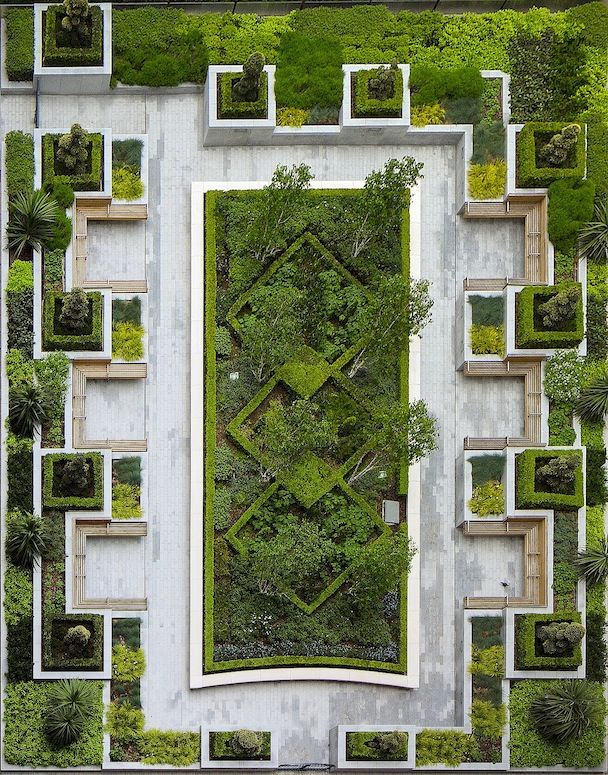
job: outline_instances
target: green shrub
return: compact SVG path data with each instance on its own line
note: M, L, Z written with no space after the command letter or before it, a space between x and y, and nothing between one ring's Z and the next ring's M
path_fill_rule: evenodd
M608 662L608 657L606 643L604 635L605 615L605 608L603 613L589 612L589 606L593 591L588 588L587 595L587 602L586 629L587 633L586 644L586 675L589 680L598 681L603 683L606 679L606 670ZM598 597L603 602L604 584L596 585L600 593Z
M7 293L6 297L8 332L8 348L20 351L25 358L31 359L33 352L33 290L27 290L20 293Z
M85 134L85 139L89 146L88 151L89 159L87 163L91 170L82 172L75 170L71 172L57 157L59 141L62 135L46 134L42 136L42 177L43 187L48 190L53 188L55 176L60 176L63 180L67 179L70 185L74 191L99 191L101 187L103 168L103 135L98 133Z
M8 272L8 278L6 286L6 290L7 294L20 294L26 291L33 289L34 280L33 275L33 265L31 261L15 260L11 265Z
M9 8L4 16L6 27L6 70L9 81L32 81L33 77L34 55L34 14L32 9Z
M23 512L31 512L33 508L33 498L32 494L33 484L33 458L32 449L33 443L31 439L20 439L10 434L6 442L8 487L7 500L7 506L9 510L15 509Z
M305 110L297 108L279 108L276 113L277 126L285 126L300 127L306 123L309 113Z
M141 762L146 765L163 764L171 765L175 767L187 767L197 762L200 757L200 733L161 731L152 729L144 731L138 738L139 749L141 756Z
M484 81L478 69L469 67L450 69L444 69L428 64L416 64L411 67L410 72L409 84L411 92L411 102L412 106L439 104L444 100L472 99L481 98L484 86Z
M254 101L238 101L233 98L233 87L242 77L241 73L228 73L219 73L218 80L219 93L218 108L218 119L264 119L268 117L268 82L267 75L264 71L259 78L258 98Z
M45 611L42 629L42 669L50 671L68 671L72 670L93 671L103 670L103 617L95 614L64 614L65 604L63 597L60 605L61 611ZM68 647L64 639L70 629L76 626L84 626L91 633L89 641L81 653L76 653Z
M7 563L5 567L4 580L4 614L7 625L16 625L23 619L32 616L33 595L32 576L31 570L20 568Z
M551 406L548 418L549 434L549 442L550 446L572 446L576 439L576 433L572 425L573 417L573 409L572 405Z
M270 760L270 750L271 736L270 732L257 732L245 729L232 732L210 732L210 759L215 760Z
M10 764L23 766L27 768L38 767L60 768L71 767L75 768L100 766L103 759L103 735L102 722L103 710L101 682L92 682L90 685L94 691L94 703L91 714L85 721L79 739L70 746L57 750L50 745L44 731L46 709L53 682L37 682L12 683L7 686L4 695L4 719L5 723L4 750L6 761Z
M494 516L498 516L504 514L505 508L505 501L504 486L501 482L490 480L484 484L474 487L472 498L468 501L468 506L471 511L479 517Z
M477 742L473 735L453 730L443 730L421 729L416 736L416 766L418 767L435 764L444 764L450 767L455 767L464 762L470 762L479 761L481 757Z
M485 296L473 294L469 294L467 297L468 302L471 306L472 324L482 326L501 326L504 322L504 300L502 295Z
M139 174L131 168L126 167L112 168L112 192L113 198L117 200L132 201L141 198L144 193L144 186Z
M278 56L275 85L277 108L286 107L310 110L316 107L339 109L342 101L343 65L342 49L339 41L331 38L311 37L295 32L288 32L281 36Z
M537 508L541 509L570 508L580 508L583 503L583 492L582 461L580 453L576 451L556 450L544 450L528 449L516 456L517 478L516 499L518 508ZM570 493L542 490L537 479L537 469L557 458L576 460L579 464L574 474L574 482Z
M141 323L141 300L139 296L135 296L129 299L113 299L112 304L112 316L113 324L128 322L139 326Z
M437 125L445 123L445 109L438 103L426 105L411 106L411 126L422 127L429 125Z
M33 615L23 616L15 625L7 622L6 635L6 644L7 666L6 677L8 682L12 684L32 680L33 674Z
M44 256L44 284L45 290L62 290L63 286L65 253L60 250L54 250L52 251L45 251Z
M123 644L119 643L114 646L112 652L112 679L121 683L132 682L141 677L145 671L145 656L142 648L134 650Z
M498 161L482 164L470 164L468 172L468 185L470 197L477 200L490 199L499 199L503 197L505 192L506 176L506 162L499 160Z
M71 220L64 212L60 210L57 216L55 224L53 237L46 247L51 251L58 251L65 252L70 244L72 235L72 224Z
M606 448L594 448L588 447L586 458L586 502L588 506L603 505L608 501L608 494L606 478L606 471L604 467L606 462Z
M559 167L543 166L537 160L538 147L543 138L547 138L560 131L564 128L564 124L559 122L528 122L518 134L516 142L517 176L517 182L520 187L545 187L557 180L567 178L581 179L584 175L585 167L585 131L580 131L576 145L569 161L564 165Z
M45 547L45 528L41 517L28 513L19 513L12 518L7 530L6 552L12 563L19 567L28 569L38 562Z
M534 700L530 707L530 717L537 731L543 739L558 743L564 743L574 739L580 739L588 728L597 723L603 723L605 716L605 702L603 697L598 697L593 685L581 680L565 680Z
M503 645L494 645L481 649L473 644L472 651L472 660L469 666L469 673L473 675L477 675L481 674L498 678L503 678L505 674L505 650Z
M79 46L63 45L56 32L57 25L61 23L64 16L64 7L60 5L50 5L46 12L44 31L44 65L57 67L96 66L103 64L103 18L101 10L98 6L89 6L89 17L91 21L90 42L88 46L83 45Z
M112 463L113 475L119 483L134 485L141 485L141 458L138 456L123 457L125 458L114 459Z
M50 508L66 509L101 509L103 505L103 457L98 453L93 452L85 454L69 453L54 453L45 455L43 459L43 505ZM62 492L56 471L56 466L81 460L86 460L90 465L89 477L91 478L91 494L74 494Z
M595 186L592 181L569 178L555 181L549 186L548 221L548 232L550 240L558 251L565 252L571 251L576 245L580 228L586 223L593 220Z
M67 176L55 176L51 187L48 192L57 203L60 206L65 209L70 208L74 200L74 191Z
M551 654L543 651L541 635L542 627L553 623L574 622L580 626L581 620L581 614L575 611L563 611L552 614L533 614L517 615L515 621L515 641L516 645L515 654L516 666L518 670L563 670L574 669L582 663L582 655L580 641L572 645L571 654Z
M473 324L469 330L471 350L475 355L486 354L496 354L504 359L506 346L504 329L504 325L494 326L485 326Z
M473 135L473 154L471 158L472 163L478 165L486 165L505 158L505 149L506 137L504 124L500 121L496 121L488 124L478 124L474 126Z
M127 361L133 361L142 360L144 353L143 337L145 332L143 326L139 326L129 322L113 323L112 332L112 357L116 359L121 359Z
M108 707L107 711L105 731L115 740L131 743L136 743L140 735L143 731L145 720L143 712L140 708L133 707L129 701L120 703L112 702Z
M516 299L516 339L517 347L523 349L552 349L574 347L584 339L584 327L581 288L580 283L564 283L559 286L528 286L518 293ZM576 303L575 312L571 317L564 316L561 323L550 326L545 325L542 317L544 304L559 295L560 301L570 289L578 288L578 299Z
M568 651L576 647L581 641L584 635L584 628L580 623L574 622L554 622L544 625L537 630L538 637L541 642L541 649L546 656L567 656Z
M346 732L346 759L352 761L403 761L408 759L408 733L399 731L387 732L373 732Z
M89 303L89 316L85 330L81 333L70 331L60 324L58 310L62 309L65 299L69 298L67 293L49 291L45 294L43 310L43 350L48 351L58 350L69 351L95 351L103 349L103 298L100 292L87 292L86 296Z
M16 131L6 132L5 139L5 165L6 187L9 198L14 197L18 193L31 191L34 187L34 146L32 134ZM11 14L32 12L12 9L7 12L5 19L9 19Z
M489 702L485 700L475 699L472 703L469 713L473 730L475 734L490 740L500 740L502 737L503 729L506 722L506 709L504 705L494 706Z
M608 195L608 121L604 113L587 111L581 118L587 121L587 177L596 185L596 195L601 196Z
M382 70L375 69L373 70L360 70L353 74L352 83L354 90L354 96L353 117L360 118L398 118L402 116L403 98L403 79L401 70L397 69L394 78L392 96L382 99L374 98L370 93L370 81L376 79L379 72L387 72L386 69Z
M550 400L554 402L571 405L575 402L579 394L583 376L584 362L574 350L563 350L557 352L550 357L546 363L543 387L545 393Z
M140 486L138 485L117 482L112 485L112 517L115 519L140 519L142 515L142 509L140 503Z
M468 458L471 468L471 475L473 488L485 484L489 481L502 481L505 467L506 459L504 455L500 454L489 454L476 456Z

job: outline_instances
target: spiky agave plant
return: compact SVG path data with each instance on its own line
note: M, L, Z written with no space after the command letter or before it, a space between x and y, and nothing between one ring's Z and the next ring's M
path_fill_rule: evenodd
M30 246L37 250L48 246L53 238L55 225L59 214L59 206L45 191L37 190L18 193L10 203L9 210L9 222L7 228L8 245L17 257L21 255L26 247Z
M556 687L535 699L530 706L530 717L538 733L545 739L560 743L581 737L593 723L602 723L604 714L603 701L593 685L584 680L569 679L562 682Z
M94 713L97 700L97 691L96 686L87 681L80 679L64 679L52 685L47 696L48 702L45 719L45 731L50 742L56 747L63 747L76 741L82 733L86 720Z
M592 546L579 553L578 557L574 562L578 569L580 574L591 584L602 582L608 577L608 537L605 536L600 539L599 545Z
M591 261L604 262L608 259L608 198L596 198L594 209L594 220L583 225L579 231L579 249L581 255Z
M77 741L83 732L85 719L77 713L75 713L68 707L53 707L49 705L45 719L44 728L47 737L49 741L54 748L63 748Z
M7 553L14 564L23 567L28 568L37 563L45 547L45 531L43 522L41 518L30 513L22 513L9 524L6 547Z
M588 385L582 389L575 404L575 410L579 417L584 420L595 421L601 420L608 411L608 369L596 378Z
M12 430L18 435L25 437L32 437L35 428L48 420L48 397L45 391L37 384L25 384L15 389L10 396L9 409L9 419Z

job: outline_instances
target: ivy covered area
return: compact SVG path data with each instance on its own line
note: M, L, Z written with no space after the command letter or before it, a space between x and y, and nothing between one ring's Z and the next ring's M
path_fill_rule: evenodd
M305 166L277 169L269 186L260 191L210 192L206 195L206 333L205 670L214 671L272 664L339 664L401 672L405 671L407 572L413 550L404 524L391 528L380 518L383 498L396 502L403 522L409 464L434 449L435 423L420 400L408 406L408 340L429 320L431 305L427 282L409 280L409 188L421 173L421 165L407 157L369 175L362 190L310 190L311 171Z

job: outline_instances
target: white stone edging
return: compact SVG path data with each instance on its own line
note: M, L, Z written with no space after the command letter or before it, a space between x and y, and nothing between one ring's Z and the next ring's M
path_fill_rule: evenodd
M403 95L400 117L376 117L360 118L352 115L352 100L351 77L354 73L364 70L371 70L390 66L377 64L343 64L343 93L341 126L346 127L383 127L408 126L410 122L410 99L409 80L410 64L398 64L397 66L402 75Z

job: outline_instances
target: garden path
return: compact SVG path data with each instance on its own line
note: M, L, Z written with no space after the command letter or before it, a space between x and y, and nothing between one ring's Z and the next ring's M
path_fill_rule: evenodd
M202 148L202 102L195 94L41 98L41 127L65 126L77 120L86 127L112 126L115 132L149 133L149 218L145 226L149 306L149 368L146 392L148 440L149 522L146 557L146 586L149 608L146 650L148 669L142 683L142 700L149 726L188 730L211 722L282 730L280 757L281 763L327 762L328 728L338 723L410 723L448 725L461 723L459 678L462 668L461 641L462 595L475 589L461 589L470 577L468 568L477 558L473 540L464 545L454 526L454 462L480 408L468 399L469 385L455 371L455 307L461 302L463 277L516 275L523 235L516 223L463 222L455 214L454 148L449 146L355 147L306 146L254 148ZM439 449L422 465L421 544L421 690L314 682L251 684L192 691L188 689L189 483L189 403L190 185L192 181L267 180L278 163L308 163L319 181L359 180L389 158L410 153L425 163L422 186L422 274L432 281L435 300L433 319L423 336L422 394L440 423ZM483 396L498 414L511 411L490 384Z

